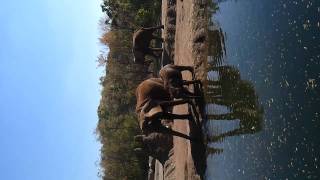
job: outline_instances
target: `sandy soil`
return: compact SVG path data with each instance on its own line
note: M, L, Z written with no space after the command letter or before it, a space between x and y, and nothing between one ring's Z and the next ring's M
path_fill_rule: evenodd
M169 49L169 54L174 54L174 64L194 66L196 70L196 75L198 79L204 79L203 69L205 69L207 49L207 28L206 5L200 0L175 0L176 5L175 10L176 10L175 35L165 30L164 33L165 40L169 36L174 35L174 48ZM195 143L191 144L188 140L178 137L174 137L173 156L170 158L174 165L174 170L172 175L166 179L189 180L193 180L202 179L201 173L202 175L204 172L204 165L205 161L204 154L204 145L201 143ZM174 130L193 136L201 136L198 128L193 126L186 120L175 120L173 127ZM189 113L187 104L174 107L174 113L181 114ZM167 8L163 8L163 23L168 26ZM191 73L185 72L182 77L187 80L192 80ZM171 4L175 1L167 2L171 0L162 0L163 4ZM168 25L172 28L172 24Z

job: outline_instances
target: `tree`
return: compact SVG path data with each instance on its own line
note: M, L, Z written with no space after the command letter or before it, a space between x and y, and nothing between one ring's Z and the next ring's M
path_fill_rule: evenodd
M97 111L99 120L96 131L99 139L102 144L101 151L101 160L100 164L102 168L101 175L102 179L142 179L146 176L147 162L147 158L145 154L139 155L134 152L134 149L142 145L133 141L133 136L140 133L138 122L135 112L135 90L137 85L147 77L148 68L140 65L132 64L133 58L131 50L132 46L132 37L133 29L142 26L156 26L155 22L159 22L161 5L160 1L138 0L104 0L102 6L102 11L106 13L106 25L101 24L103 30L100 42L108 48L108 55L101 54L98 58L99 65L106 64L106 75L100 79L102 87L100 103Z

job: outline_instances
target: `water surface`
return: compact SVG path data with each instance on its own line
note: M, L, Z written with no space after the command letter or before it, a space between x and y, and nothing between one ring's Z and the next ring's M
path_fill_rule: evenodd
M207 161L208 165L206 175L208 179L320 179L319 165L320 151L320 111L319 86L320 74L320 1L299 0L295 1L265 0L243 0L233 1L218 2L219 11L213 15L214 29L221 29L225 42L226 54L219 66L232 67L234 76L239 72L239 77L235 77L242 88L238 88L223 95L231 100L223 103L211 104L207 106L209 114L227 114L235 109L229 106L235 101L247 102L241 96L251 94L247 99L249 103L256 103L254 116L240 117L240 119L251 120L256 117L256 124L252 125L253 129L244 131L216 140L208 145L218 150L208 156ZM208 124L209 135L218 135L239 128L239 117L234 120L221 120L217 117L212 117ZM209 80L219 80L219 71L212 71L208 74ZM231 95L238 89L239 95ZM224 85L228 88L232 85ZM244 114L251 114L246 111Z

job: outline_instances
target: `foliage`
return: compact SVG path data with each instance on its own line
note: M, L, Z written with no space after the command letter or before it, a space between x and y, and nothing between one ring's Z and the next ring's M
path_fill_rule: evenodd
M103 60L106 58L106 75L100 79L102 87L100 104L97 111L99 120L96 131L102 144L101 153L101 160L100 164L102 168L101 175L103 179L145 179L147 166L147 159L146 155L136 154L133 150L141 145L133 141L133 136L141 133L140 132L137 119L134 111L135 103L135 88L147 75L148 70L140 65L132 64L133 57L131 52L132 44L132 30L142 26L155 26L157 22L160 22L160 10L161 4L159 0L155 1L145 0L104 0L101 6L103 12L107 14L106 25L100 29L104 30L99 40L108 50L108 54L103 54L97 57Z
M101 6L103 12L105 12L108 17L106 23L111 25L116 28L122 28L133 29L142 26L147 26L151 25L155 22L160 22L161 1L159 0L149 1L151 0L104 0Z

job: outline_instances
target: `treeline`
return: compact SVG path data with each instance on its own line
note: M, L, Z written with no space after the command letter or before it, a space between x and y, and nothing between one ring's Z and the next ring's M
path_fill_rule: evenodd
M99 41L109 49L108 54L101 54L99 58L105 58L106 62L106 75L101 78L102 91L100 103L97 111L99 119L97 127L97 133L102 144L101 153L101 170L100 175L104 180L139 179L137 180L145 179L147 167L147 156L144 154L137 154L134 149L141 146L133 141L133 136L139 134L140 131L134 110L135 106L135 89L139 82L146 78L148 71L148 67L133 64L132 45L132 38L133 30L143 26L154 26L160 24L161 4L160 0L153 1L147 0L104 0L101 6L106 15L105 28Z

